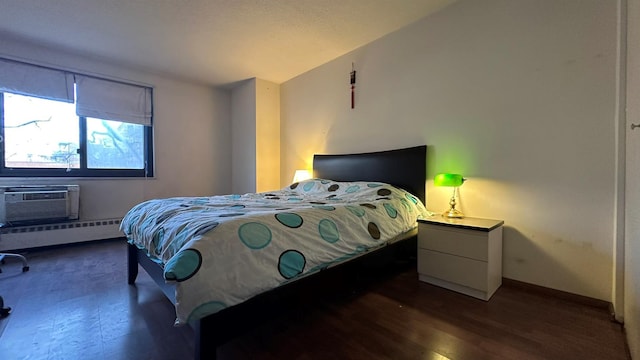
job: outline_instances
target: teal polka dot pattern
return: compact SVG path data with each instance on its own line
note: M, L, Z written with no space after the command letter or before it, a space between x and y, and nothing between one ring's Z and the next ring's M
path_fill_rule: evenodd
M270 229L265 225L261 223L257 222L249 222L240 226L238 230L238 235L242 242L248 247L255 250L264 248L271 242L272 238L272 234Z
M348 210L354 215L358 217L363 217L365 214L365 210L361 207L359 207L355 206L350 205L346 206L347 211Z
M388 203L384 203L383 205L389 217L394 219L398 216L398 212L392 205Z
M303 223L303 219L300 215L293 213L279 213L275 215L276 218L281 224L286 226L290 228L299 228Z
M358 185L351 185L344 191L347 193L353 193L357 192L360 188Z
M326 241L330 243L336 243L340 238L337 226L332 220L326 219L322 219L319 223L318 230L321 237Z
M403 206L406 210L410 210L411 209L411 205L409 203L405 198L403 198L399 199L399 200Z
M405 196L414 204L418 204L419 200L414 196L410 195L412 194L406 193L405 192Z
M306 264L306 260L303 254L296 250L287 250L282 253L279 258L278 265L278 270L282 277L286 279L291 279L295 277L303 272Z
M313 208L329 211L333 211L337 209L333 206L325 205L314 205Z
M130 243L147 252L154 261L164 265L166 279L176 283L176 324L181 325L237 304L268 288L281 285L305 275L327 268L381 247L417 226L415 219L427 213L422 203L406 191L379 182L341 182L332 180L310 179L276 190L262 193L189 198L154 199L137 206L131 216L127 215L121 226Z
M164 273L165 280L181 282L187 280L196 274L202 265L202 255L197 249L187 249L177 253L173 258L169 260L165 266Z
M315 185L315 183L313 182L308 182L304 184L303 189L303 190L307 192L313 189Z
M224 302L218 301L211 301L199 306L193 310L190 316L188 321L196 320L208 315L222 310L228 307Z

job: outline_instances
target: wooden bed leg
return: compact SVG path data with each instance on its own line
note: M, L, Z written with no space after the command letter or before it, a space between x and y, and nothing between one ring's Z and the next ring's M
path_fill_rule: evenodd
M128 284L134 284L136 280L138 273L137 249L134 245L128 244Z
M210 338L209 333L207 329L207 323L206 319L201 319L196 322L193 327L194 329L195 340L194 343L195 347L194 358L196 360L217 360L217 348L218 344L216 340Z

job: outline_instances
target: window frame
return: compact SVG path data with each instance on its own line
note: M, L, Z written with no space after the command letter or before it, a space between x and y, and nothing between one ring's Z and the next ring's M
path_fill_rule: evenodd
M103 168L95 169L91 169L87 168L87 150L86 117L82 116L78 116L79 135L80 134L78 153L80 158L80 168L18 168L6 167L5 158L5 151L4 102L4 92L0 92L0 178L5 177L53 177L76 178L103 178L107 177L128 178L144 178L154 176L153 130L153 120L151 126L143 126L144 130L144 144L143 154L146 165L144 169L107 169Z

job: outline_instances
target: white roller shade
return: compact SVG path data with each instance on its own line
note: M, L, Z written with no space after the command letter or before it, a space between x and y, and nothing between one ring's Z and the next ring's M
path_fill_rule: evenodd
M128 84L81 75L75 75L76 89L76 111L77 115L81 116L139 124L147 126L151 126L152 113L152 95L151 88Z
M72 103L74 102L74 78L73 74L65 71L52 69L48 68L5 59L0 59L0 91L61 101Z

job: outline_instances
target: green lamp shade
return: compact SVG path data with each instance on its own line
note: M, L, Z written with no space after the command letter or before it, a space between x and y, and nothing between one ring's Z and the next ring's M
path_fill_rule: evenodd
M434 183L435 186L440 186L457 187L463 185L464 179L461 174L442 173L435 176Z

